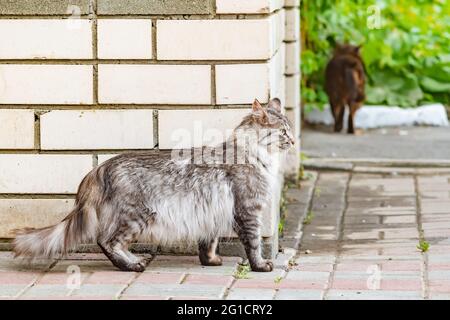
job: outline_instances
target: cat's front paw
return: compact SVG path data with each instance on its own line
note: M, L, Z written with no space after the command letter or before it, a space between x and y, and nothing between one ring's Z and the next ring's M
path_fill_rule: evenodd
M254 265L251 266L252 271L259 272L270 272L272 271L274 267L272 262L270 261L264 261L258 264Z

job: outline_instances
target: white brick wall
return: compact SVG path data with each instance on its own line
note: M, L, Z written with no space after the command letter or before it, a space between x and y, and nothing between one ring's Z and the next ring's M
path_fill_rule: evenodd
M159 111L159 149L170 149L174 148L178 149L194 147L198 147L204 145L214 146L224 141L231 134L231 130L237 126L245 115L249 113L249 109L223 109L219 110L163 110Z
M67 213L70 199L34 200L42 193L48 199L57 194L74 194L81 180L96 162L101 163L118 153L131 149L189 147L222 142L248 112L254 97L265 103L275 96L286 102L289 117L296 117L299 110L290 111L299 97L298 92L291 92L298 82L298 42L297 23L298 1L287 0L288 12L283 8L284 0L216 0L209 13L202 7L198 15L156 13L144 14L132 6L126 7L130 14L116 13L102 14L106 9L80 19L61 19L58 14L42 17L17 14L8 17L0 13L0 195L0 236L10 237L9 230L18 227L38 227L54 223ZM274 197L273 211L264 213L263 236L272 236L277 227L278 198ZM15 199L15 194L28 194L29 199ZM8 6L15 6L18 1L12 1ZM180 138L189 138L180 144Z
M33 149L35 136L34 131L35 122L34 111L32 110L4 109L0 109L0 149Z
M158 59L163 60L218 60L222 59L231 60L262 59L269 59L276 49L272 44L272 30L278 27L273 25L273 19L267 18L262 19L242 20L159 20L157 24L157 41Z
M300 74L294 74L296 75L288 76L286 78L286 104L285 104L287 108L299 108L300 98Z
M0 238L12 237L13 235L11 231L15 229L25 228L29 227L38 228L44 227L55 224L62 220L71 210L74 204L74 200L70 199L0 199Z
M92 59L92 22L89 20L79 20L75 27L67 20L33 19L27 20L7 19L5 20L0 20L0 37L1 41L0 52L0 59Z
M299 39L300 21L300 12L299 8L294 8L286 10L286 19L285 40L292 41L297 40Z
M86 65L29 65L5 64L0 66L0 104L91 104L93 101L93 67Z
M271 60L270 63L270 95L273 99L273 97L278 97L282 101L282 105L286 104L285 103L285 86L284 81L285 81L284 77L285 55L285 47L283 43L280 48Z
M299 7L300 5L300 0L285 0L285 7Z
M43 115L40 117L41 141L41 150L66 150L119 149L138 149L153 148L155 144L153 138L153 110L109 110L79 111L66 110L62 111L52 111Z
M104 103L137 104L211 104L211 67L206 65L115 65L99 65L99 102Z
M298 41L290 43L286 43L286 68L285 73L288 74L292 74L299 73L300 71L300 45Z
M77 188L82 179L92 168L92 156L88 155L50 155L18 154L0 154L0 193L24 194L28 193L45 194L69 194L76 193Z
M216 82L216 100L217 104L250 104L256 98L262 103L268 102L270 90L270 75L269 64L265 63L263 64L244 64L222 65L217 65L215 70Z
M227 0L216 0L217 13L223 14L240 13L246 13L250 14L255 13L269 13L281 8L283 4L282 0Z
M152 22L148 19L102 19L98 21L98 57L101 59L152 59Z

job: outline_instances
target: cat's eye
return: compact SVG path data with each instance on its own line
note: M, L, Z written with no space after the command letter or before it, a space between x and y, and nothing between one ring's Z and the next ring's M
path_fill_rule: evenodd
M286 129L282 129L281 132L283 135L286 135L287 133Z

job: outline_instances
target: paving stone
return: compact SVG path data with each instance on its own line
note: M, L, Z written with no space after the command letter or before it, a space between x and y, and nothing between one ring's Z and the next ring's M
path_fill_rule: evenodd
M146 272L139 275L134 282L135 283L150 284L148 285L155 284L179 284L185 278L185 274L183 273L175 273L155 272Z
M0 272L0 284L3 285L30 285L34 283L39 277L40 275L39 273L25 272Z
M121 295L120 300L167 300L170 298L167 296L122 296Z
M309 271L299 271L291 270L287 275L285 279L286 281L293 280L320 280L327 281L330 276L330 272Z
M392 291L370 290L330 290L325 298L328 300L413 300L422 299L421 292L409 291Z
M12 298L17 296L29 286L25 284L3 284L3 282L0 286L0 297L3 298Z
M227 298L227 300L268 300L272 299L275 295L275 290L271 289L259 289L239 288L232 288L229 292Z
M72 273L62 272L55 272L51 271L46 273L41 277L40 277L36 283L36 284L43 285L67 285L67 283L73 283L74 279L72 275ZM79 278L75 279L81 284L89 275L90 274L84 273L80 273Z
M214 275L210 274L189 274L191 275L187 275L182 284L210 285L224 286L228 287L231 285L234 280L235 279L231 276Z
M112 299L118 297L122 291L126 288L126 284L101 284L98 283L94 284L85 284L81 285L80 289L74 290L70 296L83 296L81 297L96 296L109 297Z
M23 295L21 295L21 298L28 298L35 297L33 298L48 297L64 297L69 295L72 290L65 285L56 285L38 284L31 287L27 290L25 291Z
M280 289L277 293L275 297L275 300L322 300L323 298L324 291L320 290L302 290L302 291L290 289Z
M32 263L27 262L26 260L16 259L13 258L13 254L10 252L0 252L0 272L5 271L9 271L14 272L23 271L36 272L48 270L48 268L55 262L52 260L39 260L39 259Z
M106 272L98 271L100 272L95 272L88 277L84 284L89 284L94 285L96 284L101 285L105 284L112 285L126 285L132 281L137 275L136 273L132 272L110 271L104 271Z
M184 296L214 298L222 298L225 292L226 288L225 286L209 285L180 284L175 285L163 284L152 284L151 286L144 284L140 283L136 283L127 288L122 296Z
M69 268L76 267L80 268L80 272L113 271L118 271L119 269L112 264L109 260L60 260L52 269L52 271L66 272Z
M146 272L168 272L187 273L191 274L198 273L202 274L206 273L211 274L216 274L233 275L237 268L238 263L242 261L242 258L230 257L223 257L223 266L201 266L197 256L157 256L149 265L146 270Z

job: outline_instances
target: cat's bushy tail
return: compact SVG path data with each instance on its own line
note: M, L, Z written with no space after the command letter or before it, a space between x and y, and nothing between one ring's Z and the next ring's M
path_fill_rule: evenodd
M87 242L96 238L98 221L97 219L96 204L100 197L100 190L97 177L95 170L88 174L80 185L77 196L76 205L69 215L59 223L53 226L37 229L31 228L27 228L15 231L16 236L13 242L13 250L16 257L22 257L31 259L40 258L45 258L47 259L62 256L71 250L75 248L78 244Z

